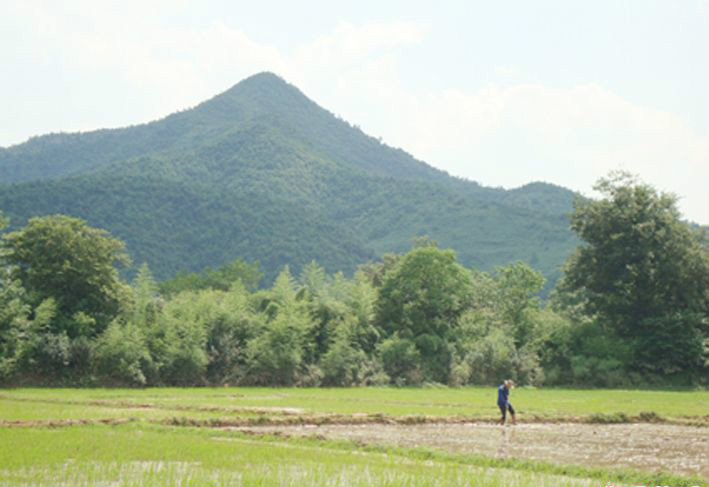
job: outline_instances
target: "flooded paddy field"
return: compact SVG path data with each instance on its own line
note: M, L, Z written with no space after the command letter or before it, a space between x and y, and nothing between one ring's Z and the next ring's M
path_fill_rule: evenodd
M499 458L526 459L561 464L607 467L627 467L642 471L664 471L676 474L709 478L709 428L648 423L626 424L527 423L504 427L488 423L453 424L389 425L384 424L260 427L241 429L255 433L278 433L287 436L323 437L330 439L345 439L359 442L411 447L430 447L460 453L473 453Z
M709 487L709 391L650 391L534 389L516 389L519 425L503 427L496 424L495 389L483 388L438 389L388 388L314 389L277 388L46 389L7 389L0 392L0 486L144 485L149 486L181 485L288 486L354 486L393 485L404 487L542 487L580 486L584 487L657 485Z

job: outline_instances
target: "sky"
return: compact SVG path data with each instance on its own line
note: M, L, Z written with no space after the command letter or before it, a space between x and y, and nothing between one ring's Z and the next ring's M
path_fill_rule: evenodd
M629 171L659 190L676 194L684 218L709 225L709 0L479 1L268 1L102 0L22 1L0 0L0 146L7 147L48 132L75 132L147 122L200 103L253 74L270 70L296 86L314 101L373 136L451 174L491 186L514 188L536 180L557 184L594 197L593 184L613 170Z

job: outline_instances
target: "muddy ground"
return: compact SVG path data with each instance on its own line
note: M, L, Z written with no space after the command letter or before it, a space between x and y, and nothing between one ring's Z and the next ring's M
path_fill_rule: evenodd
M707 428L659 424L631 424L601 425L569 423L547 424L528 423L505 427L481 423L461 424L385 425L381 424L259 427L239 428L257 433L278 432L285 435L302 436L322 436L335 439L346 439L406 447L433 447L455 452L476 453L503 458L529 459L560 464L572 464L588 466L627 467L642 471L665 471L680 475L689 475L709 478L709 432Z

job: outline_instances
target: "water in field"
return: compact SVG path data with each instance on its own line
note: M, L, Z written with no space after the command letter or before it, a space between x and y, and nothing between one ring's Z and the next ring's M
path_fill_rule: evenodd
M606 473L620 480L626 477L612 471L617 467L629 467L638 475L657 471L709 479L709 421L707 392L657 393L649 400L639 391L595 391L582 395L574 391L515 391L538 411L542 403L548 408L548 415L522 414L528 422L503 428L490 422L487 390L470 389L434 391L420 389L276 390L224 389L190 390L155 389L147 390L13 390L0 393L0 486L69 485L237 485L250 486L331 485L351 487L358 485L435 486L598 486ZM369 445L434 448L454 454L419 458L409 452L389 456L380 449L341 447L331 442L297 442L288 436L302 436L350 440ZM583 424L584 415L620 409L654 418L663 423ZM520 462L496 463L496 467L487 466L486 458L523 459L557 465L576 465L587 468L575 473L563 469L560 477L543 469L536 473ZM235 435L217 425L252 431L258 435ZM460 459L474 460L470 454L483 455L475 465L460 464ZM261 438L258 434L280 432L280 438ZM604 471L592 475L587 467L606 467ZM689 485L706 485L700 481Z
M349 439L372 443L380 443L408 447L434 447L457 452L467 452L499 457L527 459L563 464L612 467L625 466L642 471L655 471L662 470L683 475L691 475L709 478L709 432L708 428L659 424L632 424L600 425L563 423L547 424L521 424L503 427L491 424L470 423L466 424L388 425L342 425L281 427L275 428L249 428L257 431L278 430L291 435L320 435L330 438Z
M196 487L219 486L242 487L580 487L597 487L598 480L522 470L468 465L442 460L412 458L380 452L338 450L322 445L244 437L217 432L157 427L144 430L123 425L118 427L96 426L65 427L56 429L36 428L15 428L1 432L5 439L14 439L14 447L0 443L0 487L79 486L111 487L134 486L157 487Z

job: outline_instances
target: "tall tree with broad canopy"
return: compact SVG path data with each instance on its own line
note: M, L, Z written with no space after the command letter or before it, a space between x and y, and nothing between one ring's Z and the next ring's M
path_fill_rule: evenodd
M11 267L13 277L19 280L27 291L32 304L37 304L51 298L55 301L59 318L54 323L72 338L79 336L94 336L101 332L119 311L121 305L128 296L129 290L120 280L115 264L128 264L128 258L124 250L124 243L110 236L108 232L88 226L83 220L62 215L31 218L22 230L3 235L2 248L5 253L4 259Z
M415 248L407 253L385 277L379 295L377 306L377 321L386 336L394 336L413 343L421 357L422 379L446 383L450 370L451 354L449 344L455 339L454 331L463 312L470 303L472 286L468 271L457 262L455 251L443 250L431 245Z
M596 316L601 324L630 342L634 348L635 366L652 373L697 375L704 359L702 343L709 335L708 321L709 299L709 252L703 235L681 220L676 205L677 197L671 194L660 193L626 173L617 172L599 180L594 188L604 196L601 200L586 200L577 202L571 221L572 228L585 243L569 258L561 287L583 297L586 310Z

